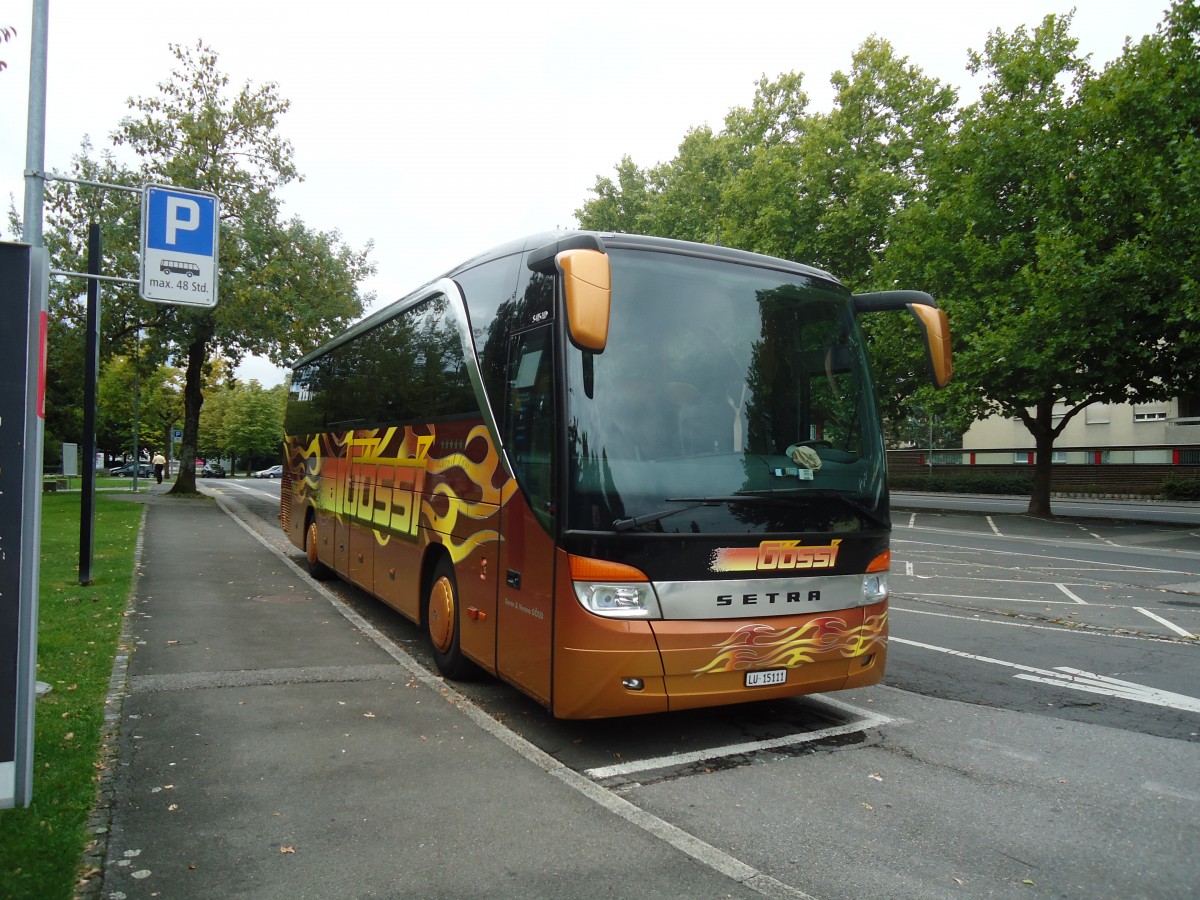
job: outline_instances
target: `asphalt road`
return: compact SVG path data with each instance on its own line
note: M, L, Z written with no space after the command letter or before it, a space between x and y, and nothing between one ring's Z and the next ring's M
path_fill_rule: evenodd
M891 637L886 685L838 694L684 714L593 722L558 722L513 689L488 678L456 685L469 701L516 734L600 786L788 886L772 896L803 898L914 897L1193 897L1200 872L1194 849L1200 812L1200 639L1200 528L1114 520L1110 514L1042 520L1011 511L946 511L942 509L894 512ZM287 557L300 560L277 528L278 482L235 481L206 483ZM416 627L357 590L334 581L329 587L394 645L431 666Z

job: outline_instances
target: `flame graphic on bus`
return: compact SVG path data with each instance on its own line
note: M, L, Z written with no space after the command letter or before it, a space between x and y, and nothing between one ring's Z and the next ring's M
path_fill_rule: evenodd
M441 456L430 455L438 440L436 426L401 426L369 430L319 434L306 444L289 442L289 464L294 475L299 475L295 489L309 494L320 509L334 514L340 521L351 520L370 527L380 546L395 538L415 540L423 524L430 539L445 545L456 564L482 544L501 539L498 530L473 528L471 522L490 519L516 493L516 482L502 470L500 457L485 425L475 425L453 451ZM332 486L322 490L322 477L333 480Z
M848 627L844 620L835 616L820 616L802 625L779 630L767 624L757 623L745 625L713 647L720 651L708 664L692 671L697 675L741 671L751 668L791 668L812 662L818 654L836 653L842 657L849 658L865 655L886 640L887 612L867 617L861 626Z

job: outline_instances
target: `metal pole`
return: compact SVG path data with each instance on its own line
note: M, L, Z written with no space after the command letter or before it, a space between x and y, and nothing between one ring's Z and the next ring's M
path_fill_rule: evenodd
M87 290L85 383L84 388L84 466L81 507L79 569L79 584L86 585L91 584L95 508L96 404L98 373L100 301L100 282L89 278ZM89 227L88 250L88 274L97 274L101 266L101 250L100 225L92 222ZM135 460L135 466L141 463Z
M44 184L40 174L44 166L48 14L48 0L32 0L32 14L24 216L22 224L23 240L33 248L30 257L31 269L28 324L27 395L24 463L24 502L25 518L20 549L21 569L19 592L20 614L17 661L18 716L16 723L15 744L14 803L24 807L31 805L33 792L34 712L36 681L38 604L40 579L41 479L44 428L41 401L48 287L48 263L43 247L42 233Z
M132 483L132 490L135 494L138 489L138 479L140 472L139 419L139 386L140 338L140 326L135 332L134 384L133 409L133 450L135 462Z
M27 148L25 174L25 195L23 227L23 241L35 247L43 245L44 164L47 73L48 0L34 0L32 14L31 59L29 79L29 99L27 125Z

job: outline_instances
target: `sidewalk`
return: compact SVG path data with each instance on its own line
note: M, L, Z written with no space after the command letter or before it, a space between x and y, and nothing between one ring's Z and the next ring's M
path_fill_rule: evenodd
M133 898L544 897L757 897L789 890L701 844L685 853L690 838L529 749L506 742L473 709L398 651L384 649L341 614L315 583L275 553L213 500L168 497L165 484L150 495L129 629L129 660L122 698L110 828L100 896Z

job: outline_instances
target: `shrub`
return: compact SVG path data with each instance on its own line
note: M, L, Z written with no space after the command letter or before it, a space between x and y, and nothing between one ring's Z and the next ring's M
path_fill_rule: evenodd
M1032 478L1028 473L954 472L940 473L936 471L931 475L898 474L891 477L890 482L893 489L953 493L998 494L1028 496L1032 490Z
M1200 500L1200 478L1188 478L1180 476L1163 479L1160 490L1162 495L1169 500L1195 501Z

